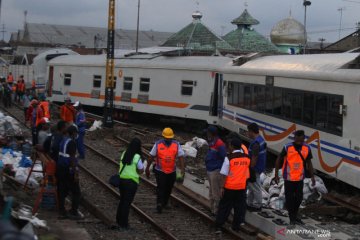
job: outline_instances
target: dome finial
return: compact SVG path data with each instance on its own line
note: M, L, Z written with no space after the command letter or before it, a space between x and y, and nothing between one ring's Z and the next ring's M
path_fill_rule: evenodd
M192 18L195 20L200 20L203 16L201 12L197 10L198 11L196 11L192 14Z

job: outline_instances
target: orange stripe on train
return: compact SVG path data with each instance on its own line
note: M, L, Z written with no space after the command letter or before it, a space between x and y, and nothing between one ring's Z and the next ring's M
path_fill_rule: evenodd
M161 106L166 107L181 108L185 108L189 106L189 104L185 103L171 102L167 101L153 100L149 100L148 103L148 105ZM86 98L91 98L91 94L84 93L78 92L69 92L70 96ZM131 101L131 103L138 103L138 99L134 98L132 98ZM120 96L116 96L115 99L115 101L121 101L121 97ZM100 95L100 97L99 98L103 100L105 99L105 95Z

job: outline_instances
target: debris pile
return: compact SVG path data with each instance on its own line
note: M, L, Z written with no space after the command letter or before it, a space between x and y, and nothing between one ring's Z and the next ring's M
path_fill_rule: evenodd
M275 170L271 171L273 172L267 173L262 173L260 176L260 181L262 185L263 206L271 208L280 210L284 208L285 200L285 193L284 180L279 173L280 179L279 184L276 184L273 179L275 175ZM322 195L328 192L321 178L315 175L315 180L316 182L315 186L312 186L311 178L304 179L303 198L302 207L306 206L307 204L315 202L320 200Z

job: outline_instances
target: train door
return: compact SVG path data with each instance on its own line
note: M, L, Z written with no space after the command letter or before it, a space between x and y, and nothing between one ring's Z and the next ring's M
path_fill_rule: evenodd
M47 86L47 96L50 97L52 96L53 79L54 71L53 66L50 66L49 69L49 74Z
M222 89L223 83L223 75L219 73L215 73L214 80L214 89L211 97L210 112L210 116L219 116L220 118L222 117L223 99Z

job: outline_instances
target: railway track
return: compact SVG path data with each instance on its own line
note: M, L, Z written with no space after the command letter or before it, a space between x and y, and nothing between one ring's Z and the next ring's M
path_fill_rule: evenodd
M142 179L147 184L140 185L137 196L132 207L139 215L147 221L155 228L164 235L166 239L187 239L196 237L198 239L215 239L214 232L211 226L214 221L210 216L202 211L200 206L197 208L172 194L172 200L175 204L169 215L159 215L154 212L155 194L154 194L156 185L150 181ZM118 163L114 161L100 152L89 146L86 146L88 150L93 151L92 157L87 159L80 164L82 171L86 173L82 178L86 184L85 191L89 189L95 190L90 184L89 177L97 182L96 193L90 195L92 200L100 203L105 200L110 202L105 205L105 209L98 208L98 211L105 211L110 209L113 213L116 205L116 200L104 196L111 194L118 199L120 194L106 183L108 178L118 170ZM241 235L226 228L222 239L245 239ZM7 112L21 122L23 112L19 110L14 112L14 107L11 112ZM95 198L102 195L102 199ZM169 219L173 220L176 219L176 221L169 221ZM101 166L102 171L98 171ZM101 184L102 189L98 188ZM111 166L105 166L110 163ZM106 194L103 189L109 193ZM96 170L97 174L93 174ZM96 154L98 157L94 157Z

